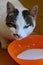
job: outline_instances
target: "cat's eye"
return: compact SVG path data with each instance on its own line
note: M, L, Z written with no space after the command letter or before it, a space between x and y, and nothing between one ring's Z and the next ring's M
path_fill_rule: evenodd
M10 26L8 27L12 27L12 24L10 23L6 23Z
M24 28L27 28L31 25L29 24L27 25L25 25Z
M16 24L12 23L6 23L8 27L14 27L16 29L17 28Z
M16 29L17 28L16 24L12 23L10 25Z
M14 24L10 25L16 29L18 27Z

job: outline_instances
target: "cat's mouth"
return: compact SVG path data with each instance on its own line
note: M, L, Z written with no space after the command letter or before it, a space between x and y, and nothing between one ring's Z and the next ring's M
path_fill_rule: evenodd
M21 36L17 34L13 34L16 40L21 40L23 38Z

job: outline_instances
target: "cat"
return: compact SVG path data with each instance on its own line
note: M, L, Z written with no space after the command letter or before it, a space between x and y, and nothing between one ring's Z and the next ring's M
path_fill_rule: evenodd
M8 44L9 43L14 40L16 39L19 40L23 38L24 38L32 33L35 28L36 24L36 16L38 11L38 7L36 4L32 9L28 10L30 9L24 7L19 0L0 0L0 36L1 46L2 48L6 48Z

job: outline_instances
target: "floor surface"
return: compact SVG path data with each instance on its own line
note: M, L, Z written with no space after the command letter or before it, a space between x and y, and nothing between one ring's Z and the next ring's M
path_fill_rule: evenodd
M10 56L7 51L8 50L2 50L0 47L0 65L18 65Z

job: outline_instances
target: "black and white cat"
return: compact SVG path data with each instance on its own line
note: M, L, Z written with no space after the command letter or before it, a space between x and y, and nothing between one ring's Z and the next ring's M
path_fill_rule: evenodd
M35 20L36 22L36 15L38 10L38 6L36 5L30 10L26 8L21 4L19 0L0 0L0 39L2 46L2 48L6 48L6 45L11 41L15 39L18 39L19 40L31 34L33 31L36 25Z

